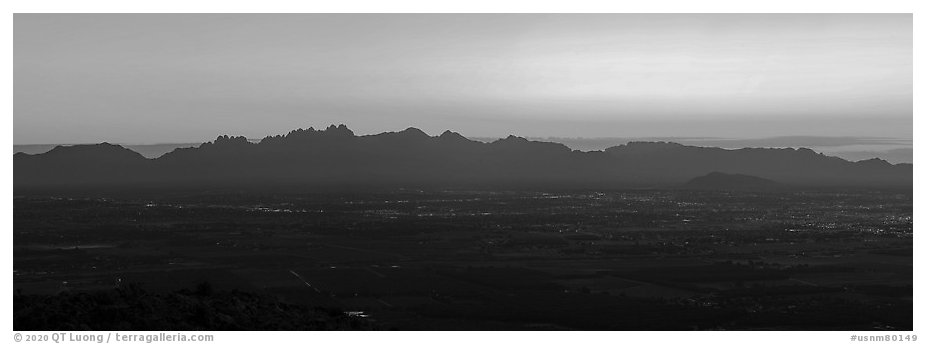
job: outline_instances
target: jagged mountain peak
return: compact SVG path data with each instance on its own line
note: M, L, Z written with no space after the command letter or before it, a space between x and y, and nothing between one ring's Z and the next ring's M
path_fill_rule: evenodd
M300 128L295 130L290 131L289 133L284 136L288 138L291 137L295 137L313 134L317 132L313 127L308 127L310 128L304 129Z
M332 124L327 127L324 131L325 134L332 134L342 136L355 136L354 132L347 127L346 125L342 124L336 126Z
M213 144L218 146L227 145L242 145L251 144L245 136L235 136L221 135L216 138Z

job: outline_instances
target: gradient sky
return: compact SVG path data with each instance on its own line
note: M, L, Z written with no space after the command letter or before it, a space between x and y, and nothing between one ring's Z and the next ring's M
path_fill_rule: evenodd
M14 144L117 142L121 143L202 142L224 133L258 138L295 129L345 123L360 135L416 127L435 135L448 128L469 136L640 137L644 136L723 137L746 138L801 135L912 138L912 14L789 15L639 15L635 14L527 15L264 14L260 15L146 14L15 14L14 19Z

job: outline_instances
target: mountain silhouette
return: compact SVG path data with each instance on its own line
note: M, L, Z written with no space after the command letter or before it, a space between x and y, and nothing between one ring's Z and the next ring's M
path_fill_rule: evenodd
M528 140L514 135L488 143L470 140L450 130L433 137L415 128L373 135L357 136L343 124L322 129L298 129L283 135L269 136L255 143L242 136L220 136L197 147L179 148L155 159L148 159L128 149L107 143L56 148L46 153L33 155L18 153L14 155L14 192L44 189L67 188L75 189L151 187L208 188L316 187L345 185L364 186L429 186L452 187L476 186L507 187L535 186L546 187L653 187L684 184L693 178L711 173L740 174L773 180L786 185L821 187L873 187L912 188L912 164L891 164L879 159L853 162L820 154L808 149L783 149L761 148L728 149L688 146L666 142L633 142L599 151L573 151L563 144Z
M684 188L691 189L714 190L745 190L768 191L776 189L782 186L778 183L768 179L752 176L740 174L730 174L718 172L713 172L703 176L693 178L684 185Z

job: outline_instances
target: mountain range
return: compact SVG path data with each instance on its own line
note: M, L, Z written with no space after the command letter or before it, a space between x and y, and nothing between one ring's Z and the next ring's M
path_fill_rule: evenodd
M430 136L416 128L373 135L357 136L343 124L322 129L297 129L285 135L269 136L255 143L242 136L220 136L197 147L179 148L152 160L124 147L105 143L90 145L60 146L41 154L14 153L14 193L45 189L149 188L249 188L256 187L311 188L344 185L360 186L523 187L574 187L587 188L657 187L681 185L694 178L715 172L753 176L792 186L821 187L883 187L912 189L912 164L892 164L878 158L854 162L817 153L809 149L754 148L732 149L689 146L668 142L632 142L598 151L575 151L560 143L533 141L513 136L486 143L472 140L452 131L446 131L438 136Z

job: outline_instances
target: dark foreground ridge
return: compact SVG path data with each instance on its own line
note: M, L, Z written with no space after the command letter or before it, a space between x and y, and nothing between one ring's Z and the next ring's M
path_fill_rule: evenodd
M14 328L19 331L42 330L66 330L70 331L101 330L159 330L189 331L194 330L245 330L256 331L279 330L293 331L310 330L377 330L374 323L360 317L352 316L336 308L324 308L283 302L270 295L235 290L231 291L214 291L209 283L203 282L193 290L185 289L167 293L150 292L136 285L131 285L104 291L65 293L54 295L14 295Z
M196 148L177 149L156 159L148 159L129 149L106 143L55 148L47 153L32 155L20 153L14 155L14 186L17 193L43 189L81 189L155 187L200 188L223 187L272 187L352 185L466 187L470 186L619 187L654 187L682 185L694 178L713 172L747 175L772 180L785 185L819 187L871 187L912 188L912 164L893 164L877 159L854 162L821 154L805 148L795 149L747 148L734 150L689 146L665 142L634 142L593 152L574 151L562 144L534 141L512 136L489 143L473 141L449 130L434 138L415 128L359 137L344 125L332 126L324 130L299 129L285 135L269 136L255 144L242 137L221 136Z

